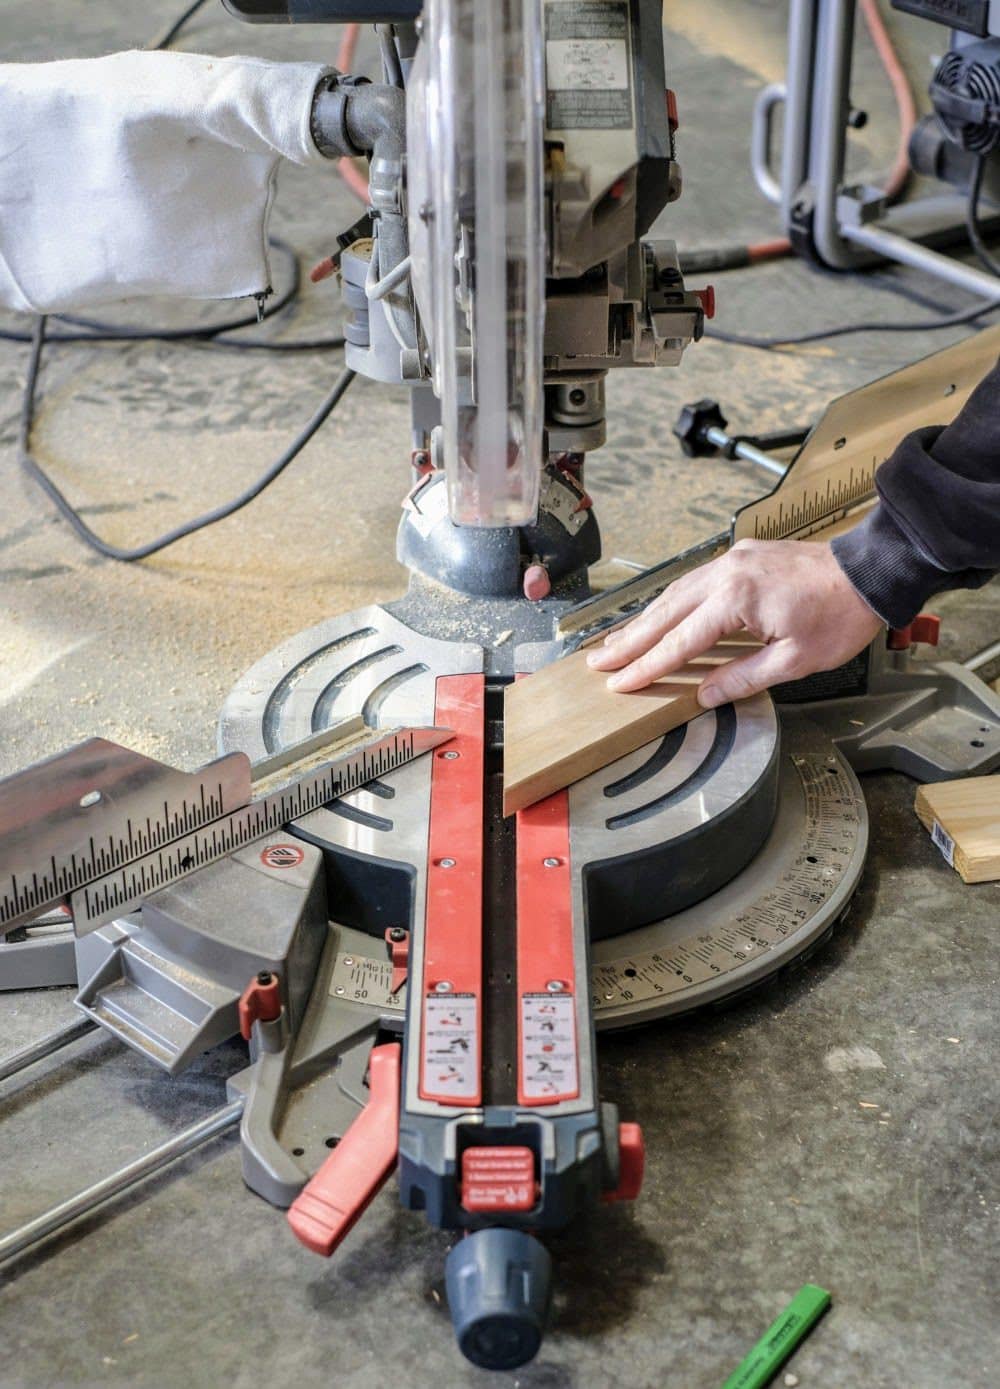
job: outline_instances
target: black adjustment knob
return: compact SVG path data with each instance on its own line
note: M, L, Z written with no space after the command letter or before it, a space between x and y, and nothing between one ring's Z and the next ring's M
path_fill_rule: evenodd
M707 431L712 427L726 430L727 422L717 401L706 398L684 406L680 412L673 431L680 443L684 454L689 457L701 457L710 456L717 452L717 447L707 440Z

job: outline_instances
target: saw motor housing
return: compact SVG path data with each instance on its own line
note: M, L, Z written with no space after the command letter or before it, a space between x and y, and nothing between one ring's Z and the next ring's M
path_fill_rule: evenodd
M986 159L982 183L984 194L995 201L1000 197L1000 4L995 0L962 0L961 4L940 0L892 0L895 8L951 27L949 48L937 63L928 91L935 111L918 120L910 140L909 158L915 171L962 189L968 188L978 158Z
M404 129L399 129L399 87L336 77L316 101L312 128L324 153L369 153L372 221L358 226L337 257L345 306L346 363L362 375L412 388L412 453L421 495L405 511L397 553L410 568L462 592L516 594L532 566L545 574L539 597L566 580L578 591L600 550L596 523L551 526L544 514L547 500L569 516L591 507L582 484L584 455L606 441L604 378L613 367L675 365L704 328L705 297L685 289L673 242L644 239L661 211L681 193L681 175L675 151L676 103L666 88L660 6L653 0L501 0L485 8L471 0L429 0L418 20L406 4L226 0L235 14L260 22L374 19L387 23L406 90ZM374 105L373 85L385 93L389 138L350 138L352 102ZM438 528L443 510L451 526L502 533L476 543Z

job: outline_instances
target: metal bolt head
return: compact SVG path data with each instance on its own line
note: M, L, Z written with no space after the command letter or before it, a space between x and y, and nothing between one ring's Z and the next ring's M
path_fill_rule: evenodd
M351 956L345 956L344 961L345 966L352 966L354 963L354 958Z
M447 857L439 860L439 867L446 869L450 869L456 866L456 860L452 858Z
M445 760L456 760L460 754L456 751L452 750L448 750L441 753L439 756Z
M268 985L272 982L273 976L271 971L267 970L261 970L256 977L256 981L259 985L264 986Z
M567 986L562 980L549 980L546 985L546 989L551 993L560 993L565 991Z
M451 982L447 980L440 980L434 986L435 992L443 994L452 992L453 986Z
M390 939L395 942L402 942L406 937L406 930L401 927L395 927L390 929Z
M554 868L560 866L561 860L557 857L546 857L543 861L543 866L547 868Z

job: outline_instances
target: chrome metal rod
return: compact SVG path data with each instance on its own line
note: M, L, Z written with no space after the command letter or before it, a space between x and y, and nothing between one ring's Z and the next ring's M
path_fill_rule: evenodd
M75 1195L60 1203L0 1240L0 1263L15 1258L64 1228L239 1122L245 1105L242 1099L228 1104L177 1134L155 1149Z
M1000 279L986 272L876 225L854 226L845 224L840 227L840 233L845 239L872 250L885 258L899 262L934 275L986 300L1000 301Z
M735 455L758 466L779 477L784 477L789 464L783 463L758 448L744 441L738 441L734 444L731 438L722 429L711 425L705 432L705 437L709 443L723 450L732 447Z
M980 651L963 663L966 669L972 672L978 671L1000 657L1000 641L996 641Z
M49 1034L38 1041L20 1050L4 1061L0 1062L0 1081L3 1081L92 1031L97 1030L98 1024L84 1016L67 1025Z

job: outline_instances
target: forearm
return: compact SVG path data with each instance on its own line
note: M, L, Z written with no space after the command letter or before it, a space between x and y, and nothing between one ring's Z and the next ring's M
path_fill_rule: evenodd
M909 435L877 473L879 503L872 513L851 532L832 541L833 552L844 573L871 608L891 626L905 626L932 595L947 588L979 586L1000 570L1000 363L978 387L954 422L946 428L926 428Z

